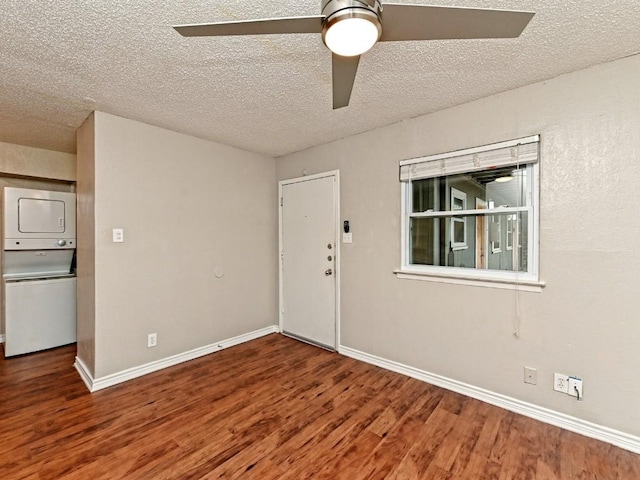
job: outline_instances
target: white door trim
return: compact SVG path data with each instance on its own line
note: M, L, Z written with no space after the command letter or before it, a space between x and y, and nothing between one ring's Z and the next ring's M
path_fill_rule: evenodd
M282 210L283 186L308 181L329 177L334 177L333 201L334 205L335 236L334 240L335 250L334 268L335 282L335 345L332 347L337 351L340 344L340 285L341 269L340 265L341 261L340 242L341 238L340 217L340 184L339 169L327 172L295 178L280 181L278 191L278 260L279 266L278 271L279 277L278 281L279 289L278 315L279 319L279 328L282 333L284 327L283 320L283 308L284 304L283 287L283 243L282 220Z

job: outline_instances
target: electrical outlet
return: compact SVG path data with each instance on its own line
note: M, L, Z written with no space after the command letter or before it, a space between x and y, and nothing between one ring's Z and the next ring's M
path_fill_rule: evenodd
M535 385L537 384L537 370L534 368L525 366L524 369L524 383Z
M568 394L578 398L578 400L583 400L583 380L575 377L569 377L568 382Z
M148 348L154 347L157 346L157 333L152 333L148 334L148 345L147 343Z
M569 376L564 374L554 373L554 384L553 386L554 390L565 394L569 393Z

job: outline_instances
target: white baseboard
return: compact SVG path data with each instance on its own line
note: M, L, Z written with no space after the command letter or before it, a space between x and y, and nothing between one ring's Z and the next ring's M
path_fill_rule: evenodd
M0 343L4 343L5 341L5 335L1 334L0 337Z
M456 392L534 419L592 438L605 442L636 453L640 453L640 437L632 435L542 407L458 381L379 357L344 346L340 346L338 350L340 354L398 373Z
M279 332L279 327L274 325L228 339L152 362L99 378L94 379L86 366L80 358L76 357L74 365L81 378L88 388L91 393L162 369L169 367L213 353L273 333Z
M93 379L91 374L89 370L80 358L76 356L75 359L74 366L79 374L82 380L85 384L90 392L96 391L93 389Z

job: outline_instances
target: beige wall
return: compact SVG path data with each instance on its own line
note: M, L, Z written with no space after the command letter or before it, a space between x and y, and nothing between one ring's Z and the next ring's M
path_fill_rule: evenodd
M100 112L95 112L95 157L80 155L79 162L95 163L78 169L80 187L86 179L88 187L81 194L94 195L94 204L87 198L87 210L95 213L95 306L82 304L94 299L79 297L80 324L95 322L95 358L93 374L97 378L276 324L277 232L277 183L275 177L275 160ZM112 243L112 228L124 228L125 243ZM146 346L148 333L158 333L158 346L150 349ZM79 248L79 265L92 259ZM213 272L217 268L224 269L224 276L218 279ZM84 178L94 173L94 181Z
M77 269L77 354L91 374L95 374L95 115L91 114L77 132L78 161L77 166Z
M72 154L52 151L0 142L0 172L4 174L22 176L43 178L55 180L70 181L75 181L76 177L76 155Z
M635 207L640 181L640 55L568 75L304 151L277 160L279 180L339 168L341 177L341 217L351 221L354 244L342 246L341 327L343 345L639 436L640 432L640 353L640 298L638 291L640 216ZM520 292L521 338L512 335L516 321L516 292L504 290L398 279L392 272L400 264L400 188L397 163L401 160L531 135L541 133L541 197L540 272L548 286L540 293ZM551 390L554 371L584 378L584 402ZM538 386L523 384L524 365L538 368Z

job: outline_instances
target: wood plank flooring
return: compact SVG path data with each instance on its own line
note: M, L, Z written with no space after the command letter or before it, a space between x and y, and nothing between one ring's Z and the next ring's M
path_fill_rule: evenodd
M92 394L88 392L73 368L75 346L0 361L0 480L94 479L296 479L539 479L640 479L640 456L509 412L451 392L274 334Z

